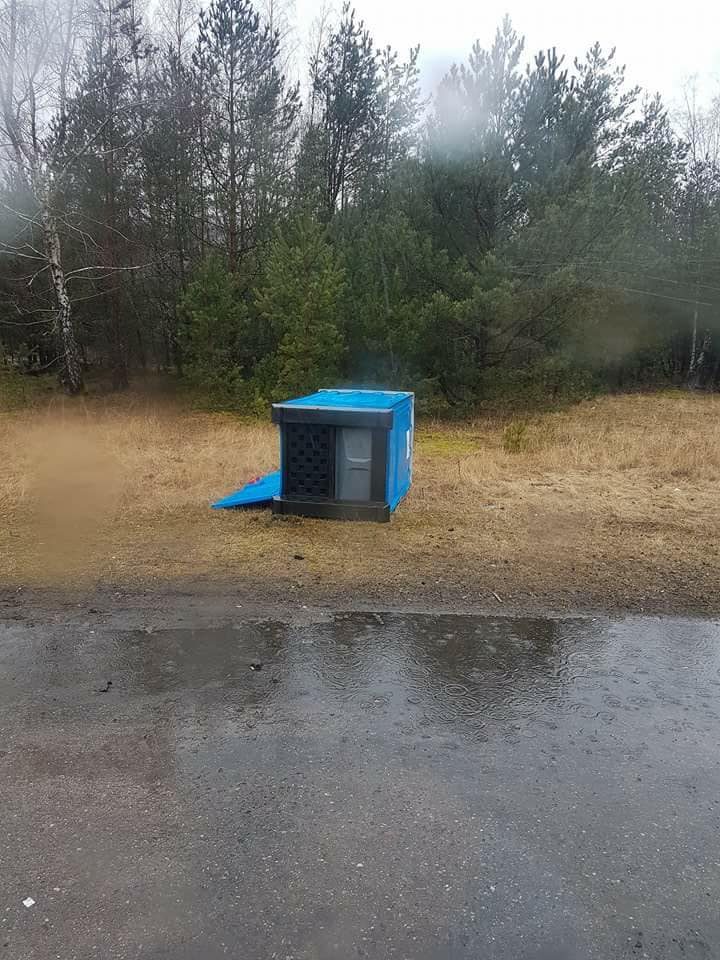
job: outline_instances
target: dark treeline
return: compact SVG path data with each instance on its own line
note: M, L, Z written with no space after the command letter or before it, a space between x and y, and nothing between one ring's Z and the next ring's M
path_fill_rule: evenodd
M249 0L214 0L196 17L181 0L169 0L148 23L132 0L4 0L0 20L0 86L3 165L0 195L0 356L22 372L55 371L69 392L80 392L89 371L108 371L116 388L126 387L133 370L174 370L220 402L246 406L334 382L411 386L439 402L464 405L496 391L552 393L594 385L611 389L661 383L713 387L720 376L720 129L717 109L700 110L688 94L682 115L671 119L661 101L628 86L613 54L595 46L572 61L553 49L529 57L508 19L487 48L475 42L466 63L453 67L428 101L421 96L416 48L405 57L377 45L349 7L317 27L300 87L289 79L290 47L276 6L256 11Z

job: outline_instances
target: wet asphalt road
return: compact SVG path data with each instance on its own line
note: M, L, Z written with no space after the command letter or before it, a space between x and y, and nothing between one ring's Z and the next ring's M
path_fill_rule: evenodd
M43 960L47 958L198 958L442 958L566 960L720 958L720 627L714 623L663 620L522 620L358 614L301 625L237 623L229 628L130 632L102 627L6 625L0 632L0 958Z

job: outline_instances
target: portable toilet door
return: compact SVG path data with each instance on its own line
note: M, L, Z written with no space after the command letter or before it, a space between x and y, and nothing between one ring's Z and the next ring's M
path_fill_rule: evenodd
M341 427L336 427L335 480L335 496L337 500L344 501L366 502L371 500L372 437L372 429L363 427Z

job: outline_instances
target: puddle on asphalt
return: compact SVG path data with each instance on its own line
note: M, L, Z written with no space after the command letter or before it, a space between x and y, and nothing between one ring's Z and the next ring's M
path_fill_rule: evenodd
M583 619L558 620L354 613L307 625L241 622L224 628L76 634L69 641L38 632L32 644L0 643L8 700L46 690L53 714L72 713L88 701L94 710L110 710L139 698L154 706L157 716L190 714L207 722L237 723L237 733L279 723L364 723L377 734L412 731L480 742L494 736L517 744L565 727L582 731L607 729L638 742L645 736L678 738L690 726L713 730L718 723L720 683L720 629L712 622L636 618L623 621Z
M715 623L645 619L616 622L589 619L553 620L383 614L345 614L319 624L292 626L280 623L244 623L217 629L173 630L115 635L109 650L101 641L78 643L72 655L83 661L81 669L113 680L113 697L126 693L170 698L180 711L191 706L238 717L253 716L253 726L331 718L339 724L350 716L364 718L377 730L431 728L479 743L499 734L506 741L521 742L570 723L576 728L632 728L634 737L642 737L650 724L654 733L681 730L690 717L710 725L717 722L720 685L720 631ZM59 664L56 676L68 670Z

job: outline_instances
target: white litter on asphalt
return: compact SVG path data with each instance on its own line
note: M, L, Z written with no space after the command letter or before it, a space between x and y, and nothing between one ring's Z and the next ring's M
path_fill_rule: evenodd
M35 905L35 901L32 897L27 897L22 901L24 906L27 908L29 908Z

